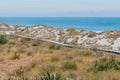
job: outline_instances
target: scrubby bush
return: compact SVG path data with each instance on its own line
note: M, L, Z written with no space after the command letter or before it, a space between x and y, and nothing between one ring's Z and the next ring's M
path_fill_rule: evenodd
M75 33L76 31L76 29L74 28L68 28L67 31L69 35L71 35Z
M110 30L105 32L106 38L112 38L116 39L116 38L120 37L120 31L114 31Z
M49 47L49 49L60 50L62 48L60 47L62 46L58 45L51 44Z
M20 53L25 53L26 51L26 47L21 45L18 47L17 48L17 52Z
M17 43L13 40L9 40L9 42L8 43L12 45L15 45Z
M56 47L56 50L60 50L61 48L60 44L59 46L58 44Z
M55 45L51 44L49 47L49 49L55 49Z
M96 32L91 31L88 33L88 37L92 37L96 36Z
M13 60L20 59L20 54L17 52L15 52L11 58Z
M7 39L5 36L1 35L0 36L0 44L6 44L8 40Z
M56 62L61 60L57 57L59 56L54 56L56 57L52 57L51 60L52 62Z
M30 80L24 75L24 68L22 66L20 67L16 70L16 76L18 77L18 79L15 79L15 80ZM14 79L13 80L14 80Z
M16 71L16 75L20 77L22 77L24 73L24 68L23 67L19 67Z
M95 61L93 65L89 68L88 67L88 71L96 71L94 72L99 71L106 71L111 69L116 70L120 70L120 62L115 59L114 57L110 57L109 59L105 58Z
M34 51L29 50L28 52L27 50L27 56L31 56L34 55Z
M53 73L49 71L45 71L41 74L39 74L38 78L35 80L63 80L62 75L58 73Z
M53 72L55 71L56 67L56 66L48 64L42 67L42 72L46 71Z
M34 60L34 61L31 62L31 67L34 68L38 63L38 62Z
M73 70L77 70L77 66L76 62L72 61L67 61L63 63L63 69L65 69L70 70L68 69Z
M77 73L74 71L69 71L66 78L68 78L65 80L77 80L75 79L79 80L77 78Z

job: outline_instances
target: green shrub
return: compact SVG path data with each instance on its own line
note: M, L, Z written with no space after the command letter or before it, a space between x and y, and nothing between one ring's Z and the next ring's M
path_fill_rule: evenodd
M68 28L67 31L69 35L71 35L75 33L76 31L76 29L74 28Z
M8 40L7 39L5 36L1 35L0 36L0 44L6 44Z
M68 71L68 69L73 70L77 70L77 64L73 61L67 61L63 63L63 69L67 69Z
M99 71L106 71L111 69L116 70L120 70L120 62L117 61L114 57L110 57L109 59L104 58L96 61L94 63L89 69L88 67L88 71L96 71L94 72Z
M62 75L58 73L53 73L49 71L45 71L41 74L39 74L39 77L35 80L63 80Z

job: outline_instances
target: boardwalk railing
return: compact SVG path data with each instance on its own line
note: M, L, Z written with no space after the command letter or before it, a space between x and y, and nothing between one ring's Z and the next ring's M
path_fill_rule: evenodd
M13 36L25 38L29 38L29 39L43 41L53 43L59 45L72 48L81 48L90 49L94 49L94 48L86 46L78 46L67 44L61 43L63 42L58 42L50 40L43 39L39 38L35 38L21 35L15 34L13 34ZM101 48L96 48L97 50L109 52L120 54L120 50L107 49Z
M39 38L35 38L26 36L15 34L13 36L25 38L29 38L29 39L42 41L53 43L59 45L67 47L75 48L75 46L73 45L67 44L61 43L63 42L58 42L50 40L43 39Z

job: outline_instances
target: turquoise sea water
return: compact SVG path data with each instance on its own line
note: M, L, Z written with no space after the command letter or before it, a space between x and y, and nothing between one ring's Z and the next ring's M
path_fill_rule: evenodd
M21 18L17 17L15 18L7 17L5 18L1 17L0 19L0 23L12 24L21 25L25 25L27 26L32 25L36 25L40 24L47 25L60 28L71 27L73 27L79 29L94 30L98 31L113 30L120 30L120 18L97 18L87 17L71 18L67 18L63 17L59 18L61 17L51 18L48 17L44 18L37 17L39 18L34 17L36 18L26 17L22 18L21 16Z

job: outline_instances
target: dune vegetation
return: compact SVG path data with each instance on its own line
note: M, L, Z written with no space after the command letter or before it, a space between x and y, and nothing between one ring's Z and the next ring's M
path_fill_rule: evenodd
M11 36L5 36L1 35L0 38L0 80L119 80L120 78L120 55L112 53L99 51L98 50L82 49L70 48L61 46L46 42L33 40L28 39L24 38L17 37ZM94 36L94 34L92 31L90 36ZM70 30L70 34L72 34L74 32Z

